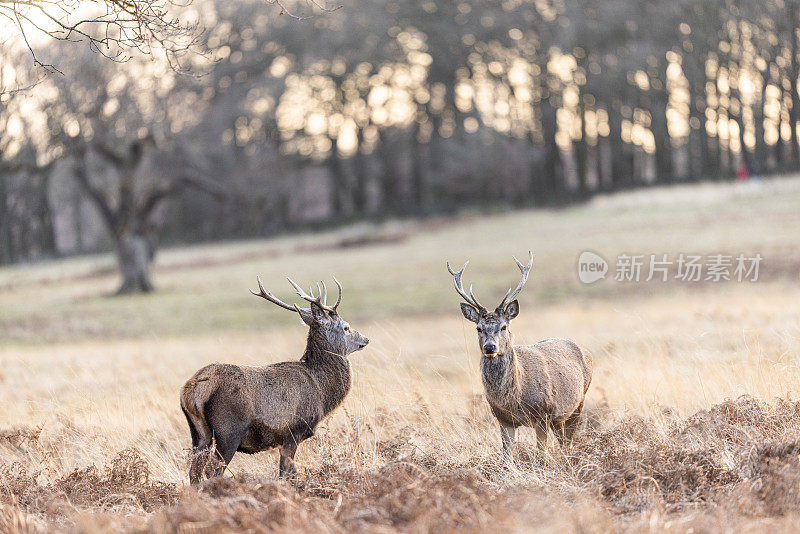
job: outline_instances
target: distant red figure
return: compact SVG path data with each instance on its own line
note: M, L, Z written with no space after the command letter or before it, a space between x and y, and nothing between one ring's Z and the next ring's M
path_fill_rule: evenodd
M738 181L744 181L748 179L749 175L748 169L746 164L742 163L739 167L736 174L736 177Z

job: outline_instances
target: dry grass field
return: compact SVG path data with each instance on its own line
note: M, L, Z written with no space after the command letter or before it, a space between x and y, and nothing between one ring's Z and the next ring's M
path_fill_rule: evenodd
M800 511L800 179L766 181L759 188L725 184L653 190L598 199L578 208L490 215L466 214L454 219L352 226L334 232L163 251L156 261L156 295L108 297L117 282L110 255L0 269L0 532L76 531L231 532L240 531L369 532L514 531L575 532L797 531ZM277 452L235 456L226 477L205 482L199 491L187 485L189 433L178 403L179 386L200 366L215 361L258 365L300 357L306 334L297 317L248 294L257 274L282 299L292 298L285 274L307 285L335 274L345 287L341 314L372 340L368 348L351 356L355 384L344 404L298 451L296 487L277 481ZM516 466L505 469L498 453L501 436L482 394L475 326L462 319L445 263L471 260L465 277L482 300L498 300L519 275L510 255L522 255L535 250L534 272L520 298L522 311L511 327L519 344L566 336L594 353L595 376L587 398L586 420L572 449L535 451L532 431L523 430L516 448ZM612 264L619 253L676 255L680 253L763 255L758 282L615 282ZM583 286L577 278L577 256L588 248L612 261L609 278Z

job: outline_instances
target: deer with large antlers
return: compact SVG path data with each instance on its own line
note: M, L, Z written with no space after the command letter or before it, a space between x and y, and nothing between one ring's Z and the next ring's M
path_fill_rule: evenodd
M533 256L530 252L530 260L526 266L513 257L522 274L516 289L509 289L500 304L491 312L479 303L470 286L469 293L462 286L462 276L468 262L456 273L447 262L447 269L453 277L455 289L465 302L461 303L461 309L465 318L477 324L479 343L482 354L481 365L482 379L490 408L500 424L503 454L507 462L513 462L512 450L517 428L522 425L535 428L538 446L546 444L548 429L552 429L562 445L570 443L579 423L585 396L592 378L593 362L590 353L569 340L548 338L533 345L514 346L508 324L519 314L519 304L516 299L526 282L533 263Z
M288 280L301 298L309 303L309 307L287 304L265 290L258 278L259 291L252 293L287 310L298 313L309 329L305 352L299 361L282 362L262 367L254 367L215 363L199 369L183 386L180 396L181 407L189 424L193 448L197 451L212 451L219 461L197 466L203 455L196 455L189 474L192 485L199 482L201 477L220 476L237 451L252 454L271 448L280 448L279 475L283 478L295 477L294 455L299 444L313 435L318 423L342 403L351 386L351 371L347 356L368 345L368 339L353 329L339 315L337 309L341 302L342 287L334 277L338 289L338 299L332 307L327 304L327 292L324 282L318 285L318 297L305 293L293 280Z

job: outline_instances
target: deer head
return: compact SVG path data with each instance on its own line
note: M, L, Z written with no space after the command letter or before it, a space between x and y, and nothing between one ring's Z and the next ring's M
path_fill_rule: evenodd
M465 318L477 324L477 329L480 347L483 355L488 358L495 358L499 355L508 353L513 347L508 325L519 314L519 304L516 298L526 283L533 261L533 254L529 251L530 259L528 264L524 265L514 256L514 260L521 272L521 278L516 288L508 290L506 294L494 311L490 312L476 300L471 285L468 294L464 289L462 283L462 275L469 261L465 263L459 271L454 271L447 261L447 269L454 279L454 285L456 290L465 302L461 303L461 311Z
M287 310L298 312L303 322L310 327L310 336L318 347L325 352L342 356L346 356L365 347L369 341L366 337L350 327L349 323L339 316L337 309L342 299L342 286L335 277L333 278L338 288L338 297L336 303L331 306L327 305L327 289L324 282L317 283L318 293L317 297L313 297L313 289L310 289L310 294L304 292L291 278L286 278L301 298L309 303L310 307L300 307L296 304L290 305L282 301L269 292L265 290L259 277L257 277L259 291L250 291L255 295L263 298Z

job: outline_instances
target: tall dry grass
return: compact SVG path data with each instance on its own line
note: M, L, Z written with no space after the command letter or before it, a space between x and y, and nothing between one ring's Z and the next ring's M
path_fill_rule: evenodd
M166 251L155 274L161 291L152 297L108 298L115 281L105 256L0 271L0 507L0 531L125 530L198 532L290 530L307 531L440 531L444 530L657 531L793 530L800 493L798 402L800 332L799 185L786 179L753 191L733 188L659 193L644 207L638 197L606 199L564 212L529 212L445 221L355 227L319 236ZM188 431L176 399L179 386L195 369L213 360L256 365L298 357L306 334L295 318L247 295L256 273L288 299L281 277L285 272L304 280L333 273L345 283L344 316L373 341L367 349L352 356L354 388L344 404L297 453L300 478L295 488L276 480L277 454L237 455L224 479L207 482L199 491L187 487ZM522 297L522 313L512 326L519 343L555 336L569 337L592 350L597 363L584 426L572 450L534 450L531 432L522 431L515 468L506 469L499 460L499 432L482 396L474 325L462 321L443 261L473 259L467 273L482 298L499 297L516 274L510 255L536 250L535 271ZM620 252L760 252L766 257L759 283L649 283L580 285L575 274L575 258L586 247L611 257ZM341 248L377 234L386 242Z

